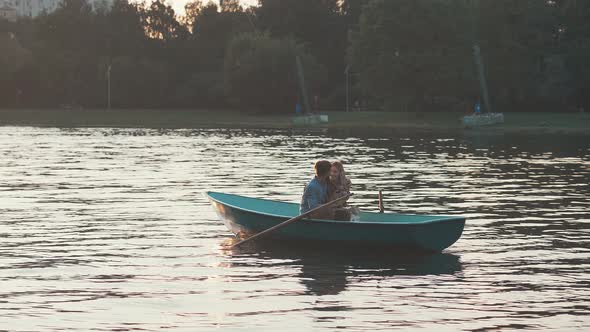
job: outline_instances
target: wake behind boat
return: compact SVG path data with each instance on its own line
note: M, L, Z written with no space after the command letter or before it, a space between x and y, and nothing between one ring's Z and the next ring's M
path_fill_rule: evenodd
M463 231L466 218L458 216L408 215L404 214L361 212L359 216L360 221L345 221L306 219L288 225L266 236L270 240L286 240L324 242L333 245L351 245L398 247L413 250L439 252L449 247L459 239ZM293 203L248 197L216 192L207 192L206 195L220 218L230 231L240 237L253 235L277 225L289 219L299 215L299 204Z

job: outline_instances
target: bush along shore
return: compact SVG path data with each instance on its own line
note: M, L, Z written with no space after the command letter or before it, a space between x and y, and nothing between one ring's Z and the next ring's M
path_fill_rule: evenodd
M172 109L148 110L98 110L52 109L0 109L0 125L5 126L73 127L163 128L261 128L275 129L301 128L293 124L293 116L248 111L226 110L178 110ZM505 113L506 123L491 126L471 129L464 128L461 122L462 113L446 112L421 112L417 113L399 112L322 112L330 117L328 123L310 127L315 128L365 130L461 131L465 130L478 131L489 131L590 134L590 113Z
M465 112L483 99L479 83L480 71L484 72L493 111L546 111L569 112L590 107L590 1L562 0L558 1L372 0L263 0L245 9L238 0L211 1L195 0L189 2L182 13L177 12L164 0L133 1L121 0L107 1L63 0L56 10L30 18L23 17L13 22L0 19L0 108L108 108L127 109L150 108L203 109L256 109L290 115L299 101L316 109L345 110L347 94L350 106L361 105L363 109L392 110L411 113L424 111ZM484 66L475 66L476 54L480 54ZM296 70L297 57L302 69Z

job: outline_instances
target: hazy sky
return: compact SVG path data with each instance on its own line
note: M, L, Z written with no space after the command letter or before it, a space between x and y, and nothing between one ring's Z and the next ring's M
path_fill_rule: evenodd
M167 2L171 4L177 14L183 15L184 13L184 5L191 0L167 0ZM256 5L258 2L258 0L240 0L241 3L245 6ZM218 4L219 4L219 0L211 0L214 2ZM202 0L203 3L207 3L210 1L206 0Z

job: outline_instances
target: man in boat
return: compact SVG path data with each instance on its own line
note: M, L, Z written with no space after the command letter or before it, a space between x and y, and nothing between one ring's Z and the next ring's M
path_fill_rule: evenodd
M305 213L323 204L327 203L328 195L328 180L330 175L331 163L326 160L321 160L315 163L315 176L306 186L302 198L300 206L300 214ZM331 215L329 207L324 211L319 211L310 216L313 218L326 219L330 219Z

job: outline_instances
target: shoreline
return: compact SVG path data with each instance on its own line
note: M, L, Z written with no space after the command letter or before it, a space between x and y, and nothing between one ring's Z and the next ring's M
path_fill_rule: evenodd
M321 112L329 115L329 124L307 127L297 126L292 123L292 115L272 114L248 111L227 110L185 109L114 109L110 110L92 109L85 110L75 109L0 109L0 126L76 128L134 128L189 129L271 129L367 131L392 132L401 131L422 132L493 133L553 134L590 134L590 113L505 113L505 123L496 125L473 128L464 128L459 119L466 114L446 112L427 112L413 113L391 112Z

